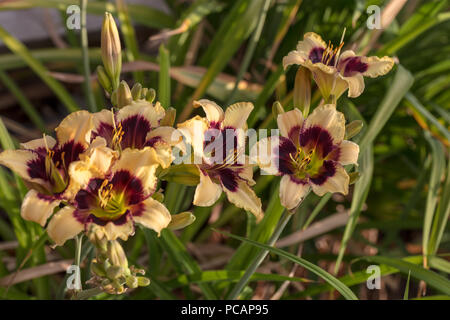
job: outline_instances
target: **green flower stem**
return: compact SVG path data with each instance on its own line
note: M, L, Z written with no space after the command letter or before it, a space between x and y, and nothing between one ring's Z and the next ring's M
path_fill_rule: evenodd
M75 293L74 294L71 298L71 300L82 300L89 299L89 298L100 294L103 293L102 289L99 287L95 287L95 288L79 291Z
M92 89L90 76L91 74L90 70L89 57L88 38L86 26L86 14L87 0L81 0L80 3L81 15L80 19L81 25L81 41L83 61L83 69L85 80L85 87L88 100L88 105L91 112L97 111L94 94Z
M262 250L247 269L245 273L240 280L234 287L230 293L225 299L231 300L235 300L246 285L259 266L268 254L269 250ZM292 215L289 211L285 210L277 226L267 244L272 247L278 239L288 222Z

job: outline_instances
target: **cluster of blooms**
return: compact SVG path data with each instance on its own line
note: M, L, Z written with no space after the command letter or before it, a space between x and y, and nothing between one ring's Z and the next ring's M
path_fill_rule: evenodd
M172 215L161 202L161 197L157 190L158 174L173 167L173 148L177 146L186 153L188 147L198 160L189 166L199 177L193 201L196 206L211 206L218 200L223 190L231 203L252 213L259 219L263 217L262 203L253 190L253 167L257 164L267 174L282 176L280 188L281 204L292 212L311 189L320 197L328 192L348 193L349 176L343 166L357 163L359 148L357 144L344 140L346 127L344 115L336 109L336 104L322 103L309 115L306 107L303 113L298 108L285 112L281 109L276 119L281 135L262 139L252 149L249 156L245 155L245 132L247 128L247 119L254 106L247 102L233 104L224 110L215 103L205 99L195 102L193 106L202 108L207 117L196 116L173 127L174 113L170 110L165 110L159 102L153 103L154 92L136 85L131 91L125 83L119 83L120 70L117 39L103 43L103 31L117 32L112 18L107 15L102 33L102 50L106 47L103 59L105 69L99 69L99 80L110 95L115 108L92 114L86 111L75 112L66 117L55 130L56 138L48 136L22 144L20 150L6 150L0 154L0 163L14 171L23 178L30 190L22 201L21 214L23 218L46 226L49 237L59 246L84 231L97 249L97 257L93 262L94 277L91 282L112 293L122 293L126 286L132 288L149 283L138 275L143 271L129 266L125 255L116 239L126 240L133 234L136 223L160 233L166 227L180 228L192 222L193 216L185 213ZM340 52L341 44L335 51L314 33L309 33L283 61L284 66L299 64L311 71L325 101L335 101L347 88L349 97L359 96L364 88L363 76L373 77L384 74L392 68L393 63L391 58L361 57L350 51ZM219 147L209 148L217 138L217 131L223 136Z

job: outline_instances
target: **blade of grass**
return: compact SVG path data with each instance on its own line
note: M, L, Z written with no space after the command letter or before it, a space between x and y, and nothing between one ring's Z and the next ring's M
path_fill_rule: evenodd
M225 103L225 105L229 105L233 100L238 87L239 83L243 77L249 66L255 50L257 44L261 35L265 22L267 14L271 1L272 0L265 0L261 10L256 28L250 40L244 57L237 75L235 84L233 89Z
M160 68L159 73L159 83L158 90L159 100L163 107L167 108L170 107L171 86L170 69L170 55L167 49L162 44L159 49L159 64Z
M405 288L403 299L404 300L408 300L409 294L409 285L410 281L411 271L409 271L408 274L407 282Z
M125 53L128 63L139 59L139 50L135 30L131 21L129 13L128 6L124 0L116 0L116 6L117 12L120 22L120 27L125 43L127 49ZM139 71L135 71L133 74L135 82L139 83L144 84L144 77L143 72Z
M86 9L88 0L80 0L80 7L81 15L80 19L81 25L81 43L83 59L83 71L85 80L84 83L87 96L89 111L93 112L97 111L96 103L92 89L90 77L91 75L89 59L88 50L89 45L88 44L88 37L86 25Z
M392 258L383 256L370 256L357 259L360 260L365 260L369 262L388 265L393 267L397 269L404 274L408 274L408 272L411 272L411 276L417 279L425 281L429 285L439 291L447 295L450 295L450 280L443 277L432 271L425 269L422 267L406 261L401 259Z
M161 29L174 27L175 20L169 15L159 10L146 5L136 4L130 5L128 7L131 18L135 22L149 27ZM9 1L0 3L0 11L20 10L33 8L37 7L52 8L60 9L65 11L67 7L74 4L73 0L18 0L16 1ZM112 3L100 1L91 1L87 7L87 13L103 16L106 10L115 16L117 13L116 6Z
M223 232L217 231L223 234L241 241L248 243L252 245L269 251L275 254L285 258L303 267L321 278L342 294L343 297L349 300L359 300L356 296L347 286L330 274L319 267L306 260L296 256L290 253L283 250L266 245L253 240L247 239L231 234Z
M19 103L23 110L27 115L36 127L40 129L43 132L47 132L44 122L34 108L34 107L28 99L22 92L21 90L9 76L6 72L0 70L0 79L8 90L13 94Z
M364 149L368 147L372 143L373 143L376 137L382 129L393 113L398 105L412 85L414 80L410 72L400 65L398 65L394 79L376 112L372 119L368 128L365 134L359 143L360 147L360 152L363 153Z
M78 110L78 106L71 96L63 86L57 81L49 75L47 70L42 64L42 63L35 59L24 45L20 41L16 39L8 33L5 29L0 26L0 38L4 43L12 52L21 57L32 70L52 89L55 94L61 101L65 106L68 111L71 112Z
M441 178L445 171L445 157L444 150L441 143L432 137L429 132L425 131L424 133L426 139L430 145L432 150L432 164L430 177L427 198L424 216L422 247L424 258L424 267L428 268L428 256L438 248L431 247L429 242L431 235L433 222L439 197L440 182ZM437 232L437 228L433 231ZM434 246L437 243L433 243Z
M346 225L339 251L334 270L334 274L338 273L347 245L355 229L362 207L366 200L368 195L372 178L374 165L373 160L373 154L372 145L365 149L363 155L359 158L361 176L355 185L350 211L350 218Z

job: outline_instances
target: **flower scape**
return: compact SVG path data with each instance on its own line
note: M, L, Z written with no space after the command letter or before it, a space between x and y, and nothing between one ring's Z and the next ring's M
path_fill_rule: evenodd
M193 187L190 208L215 206L219 199L226 199L237 211L248 212L246 219L255 225L273 217L266 212L274 209L258 196L259 183L255 176L279 181L277 189L271 190L273 199L278 199L284 213L268 228L257 231L272 235L266 244L273 247L291 216L295 216L310 193L322 199L335 193L344 196L351 195L350 186L360 178L361 151L368 147L355 138L363 127L363 121L352 116L352 122L346 119L340 99L347 91L346 101L363 95L365 88L364 77L375 78L388 74L395 65L391 57L366 56L344 49L344 33L339 44L326 43L317 33L308 32L282 60L283 71L296 70L292 101L274 102L271 120L277 129L269 135L256 134L254 103L242 101L220 106L213 99L197 97L190 104L195 115L177 119L175 109L164 104L156 91L137 82L131 87L122 79L122 52L118 29L111 14L105 13L101 36L102 65L96 69L97 78L111 106L98 111L77 110L66 116L51 134L20 144L20 148L0 152L0 164L9 169L23 182L27 190L20 207L20 217L41 226L53 249L67 246L75 238L76 265L89 270L88 280L81 285L90 287L84 291L80 286L67 291L71 299L84 299L101 294L119 295L150 284L155 279L136 261L136 254L124 249L124 244L131 239L139 228L153 230L140 240L154 244L153 249L157 251L166 230L178 230L223 218L203 217L198 222L192 211L172 212L170 202L165 200L168 183L176 183ZM223 298L238 299L269 250L261 247L233 284L229 292L222 292ZM177 247L179 239L165 240L163 246L182 253L169 255L183 271L187 264L190 273L196 272L195 266L176 260L184 254ZM80 256L83 237L92 249L90 266L85 266ZM209 287L200 281L197 285L208 294ZM149 254L150 266L160 263ZM180 193L174 201L182 201L186 196ZM207 298L221 298L212 294ZM318 89L313 96L312 88Z

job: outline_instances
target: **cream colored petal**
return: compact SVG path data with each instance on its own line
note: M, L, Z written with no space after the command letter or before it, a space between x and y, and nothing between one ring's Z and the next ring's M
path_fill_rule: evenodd
M62 145L72 140L85 146L89 144L91 135L91 131L93 128L93 116L87 111L83 110L81 111L77 111L72 113L65 118L55 130L57 138L59 144Z
M41 185L47 185L48 183L42 179L38 178L31 178L28 171L29 168L27 164L32 161L38 158L38 156L36 153L29 150L20 150L6 150L0 153L0 164L12 170L22 178L29 181L34 182Z
M93 125L94 129L92 130L94 131L98 130L101 124L107 124L113 127L114 125L114 120L113 122L114 115L112 111L110 110L104 109L99 112L94 113L93 116Z
M309 32L305 34L304 35L304 40L299 42L297 46L297 50L306 52L309 54L310 50L316 47L319 47L325 49L327 45L326 45L325 41L321 38L321 36L313 32Z
M341 193L344 195L348 194L349 182L349 177L347 173L344 168L340 165L336 163L336 171L334 176L328 178L322 185L317 185L311 182L312 189L317 195L322 196L328 192L334 193L337 192Z
M134 221L142 225L147 228L154 230L159 235L162 229L166 228L169 224L171 220L171 216L169 211L163 204L152 198L149 198L143 202L144 207L142 212L138 215L133 215Z
M309 184L305 183L305 184L295 182L291 179L289 175L284 175L281 180L280 185L280 199L281 203L286 209L291 210L297 208L300 203L307 193L310 188Z
M347 82L349 90L348 93L348 97L357 97L361 95L365 88L365 85L363 75L359 73L356 73L355 75L348 77L344 77L340 75L338 76L341 78L345 81Z
M339 147L339 156L337 161L342 165L355 164L357 163L358 159L359 152L359 148L358 144L355 143L350 141L346 140L342 141Z
M178 129L182 134L185 138L187 143L192 145L195 154L199 159L201 161L203 154L203 148L204 136L207 129L208 131L208 124L205 118L203 118L196 116L182 123L177 125Z
M44 227L48 219L53 213L54 208L58 206L61 200L55 200L43 197L39 197L38 192L34 190L30 190L26 195L23 200L21 207L21 214L22 218L29 221L33 221L39 224Z
M261 220L263 216L262 205L261 200L257 197L255 193L245 181L238 179L238 186L236 191L231 191L226 188L222 188L227 195L228 200L236 206L252 213L256 217L257 221Z
M175 146L179 147L184 154L186 150L185 151L183 140L183 136L181 132L175 128L166 126L162 126L150 131L147 135L146 140L156 139L152 146L156 151L160 160L160 163L163 168L168 168L174 159L172 151L172 147Z
M157 181L156 174L156 170L159 165L159 160L155 149L146 146L143 150L131 149L127 149L123 151L120 158L113 165L111 169L112 173L122 170L126 170L134 176L140 179L146 194L151 194L155 190Z
M74 208L70 206L66 206L57 212L51 219L47 228L47 232L50 238L58 245L64 245L65 241L73 238L77 235L84 230L84 225L77 220L74 216Z
M316 126L326 129L331 136L335 145L342 142L345 134L345 119L344 114L336 110L336 105L327 104L318 107L313 111L305 121L304 125L304 129Z
M285 56L282 61L284 69L291 65L304 65L308 58L304 53L301 53L295 50L290 52Z
M122 108L117 112L116 117L116 121L120 122L130 117L139 115L146 119L150 124L154 128L158 126L160 121L165 116L165 112L159 102L154 105L146 101L139 100L138 102L133 102L133 103Z
M222 108L214 102L206 99L200 99L202 100L194 101L193 106L194 104L194 108L202 107L204 111L209 122L222 122L224 118L224 113Z
M129 219L124 223L120 225L117 225L112 222L108 222L103 228L103 231L106 236L107 239L111 241L119 238L125 241L127 241L129 236L133 236L135 231L133 222Z
M368 76L373 78L387 74L392 68L394 64L394 60L392 58L385 56L381 58L374 56L370 57L362 57L361 61L368 64L368 68L363 74L364 76Z
M222 192L222 187L218 184L214 183L208 175L205 175L200 169L200 182L197 187L194 196L193 204L197 206L207 207L213 205L219 198Z
M69 199L73 198L80 189L85 187L91 178L96 178L105 176L108 172L113 162L118 156L118 152L114 151L106 146L106 140L98 135L93 141L87 150L80 156L80 160L71 163L68 170L70 178L69 185L64 194L65 197Z
M176 129L172 127L165 126L161 126L150 131L147 135L146 139L147 141L153 138L157 137L163 141L171 146L175 146L177 144L181 141L182 141L182 134Z
M256 164L251 164L249 156L245 156L244 161L244 163L240 166L231 166L230 168L234 169L238 169L238 176L247 181L250 186L252 186L256 184L256 183L253 179L253 169L255 165Z
M250 151L250 157L251 163L257 164L262 170L262 174L269 175L278 175L279 173L278 166L276 162L276 158L277 150L279 147L279 136L273 136L271 137L261 139L258 143L254 145Z
M45 134L44 138L36 139L29 141L25 143L21 143L20 145L22 149L34 150L42 148L48 149L47 148L51 149L56 145L56 141L53 137L46 135Z
M331 91L330 94L334 95L336 100L338 100L343 93L349 88L348 82L344 80L342 76L338 75L337 75L333 86Z
M293 138L292 140L298 138L299 131L303 124L304 119L302 113L299 109L295 108L294 109L278 115L277 120L278 127L282 136L288 138ZM296 129L296 131L291 131L292 129ZM295 143L297 141L292 141Z
M231 127L237 129L242 129L246 128L246 123L249 116L251 112L254 108L253 104L249 102L241 102L230 105L226 110L223 124L224 127Z

